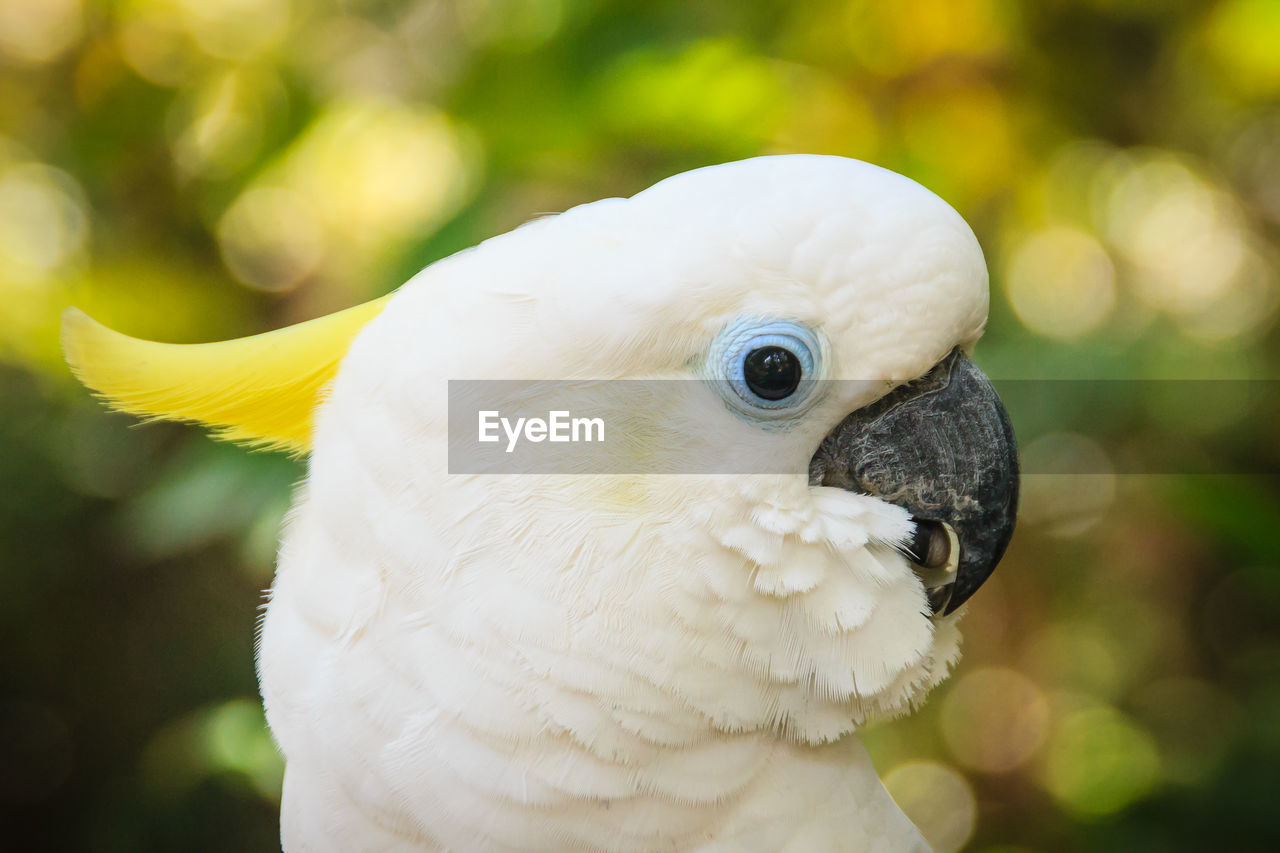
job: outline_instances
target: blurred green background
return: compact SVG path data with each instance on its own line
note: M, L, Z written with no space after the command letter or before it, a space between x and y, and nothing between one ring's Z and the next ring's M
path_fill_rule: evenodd
M853 155L910 175L952 202L976 228L992 268L992 321L976 357L994 378L1276 379L1280 350L1275 324L1280 223L1280 4L1277 0L1013 2L991 0L607 2L603 0L219 0L0 0L0 818L0 836L9 850L276 850L280 765L261 721L253 667L254 628L298 462L213 443L196 430L109 415L72 381L57 352L58 313L71 302L133 335L188 342L255 333L384 294L425 264L545 212L638 189L686 168L763 153L801 151ZM877 726L866 737L890 789L941 851L1280 850L1280 480L1244 474L1250 461L1280 459L1280 431L1246 393L1209 404L1178 383L1124 407L1067 400L1021 439L1041 474L1025 478L1022 524L1003 567L969 607L965 661L914 717ZM1217 476L1133 475L1114 463L1107 433L1144 446L1211 438L1237 462Z

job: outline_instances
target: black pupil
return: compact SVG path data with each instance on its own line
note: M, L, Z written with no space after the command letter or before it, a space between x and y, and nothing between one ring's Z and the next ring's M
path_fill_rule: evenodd
M749 389L763 399L773 401L784 399L794 393L802 379L802 369L798 359L792 352L777 346L765 346L748 352L744 360L744 379Z

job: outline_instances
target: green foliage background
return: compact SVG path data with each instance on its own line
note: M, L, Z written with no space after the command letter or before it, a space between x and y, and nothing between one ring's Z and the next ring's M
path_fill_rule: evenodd
M866 738L891 790L941 851L1280 849L1274 802L1280 791L1280 489L1274 476L1280 451L1269 393L1280 353L1275 327L1280 216L1280 1L906 0L611 2L604 0L222 0L0 0L0 698L0 837L17 850L274 850L280 763L263 728L253 673L253 631L298 463L213 443L196 431L109 415L70 379L57 350L58 313L73 302L114 327L159 340L199 341L259 332L385 293L424 265L535 216L608 195L627 195L682 169L763 153L805 151L856 156L908 174L948 199L974 225L992 266L992 321L976 358L996 378L1260 379L1206 399L1176 381L1141 399L1086 403L1068 397L1016 426L1039 474L1026 478L1022 524L1002 569L969 607L966 660L915 717L878 726ZM1189 438L1214 444L1206 475L1134 474L1125 448L1181 447Z

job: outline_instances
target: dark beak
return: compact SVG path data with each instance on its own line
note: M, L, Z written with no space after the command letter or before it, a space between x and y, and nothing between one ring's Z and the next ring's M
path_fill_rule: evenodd
M845 418L823 441L810 462L810 482L873 495L908 510L917 520L916 545L906 550L914 562L931 565L930 550L946 556L948 545L942 522L952 528L959 551L953 583L930 593L935 615L951 613L967 600L990 575L1005 552L1015 526L1019 479L1018 450L1006 410L987 377L957 348L928 373Z

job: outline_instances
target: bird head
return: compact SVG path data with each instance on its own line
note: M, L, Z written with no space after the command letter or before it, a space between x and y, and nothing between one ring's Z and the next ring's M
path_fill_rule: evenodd
M81 379L129 412L207 422L231 437L310 453L309 473L285 539L276 596L343 641L380 642L425 680L448 678L457 698L499 683L547 708L545 690L587 696L629 730L677 739L696 729L773 730L802 743L834 740L874 715L900 713L943 677L958 654L957 611L996 566L1012 533L1017 495L1017 449L1000 400L967 354L982 332L988 309L987 272L980 247L963 218L928 190L894 173L845 158L795 155L758 158L679 174L629 199L608 199L535 221L432 265L387 298L332 317L244 341L188 346L136 342L70 314L63 340ZM450 380L528 380L522 403L556 409L556 381L659 382L680 392L608 397L604 419L628 465L616 471L461 472L450 469ZM725 459L725 470L683 468L670 459Z

